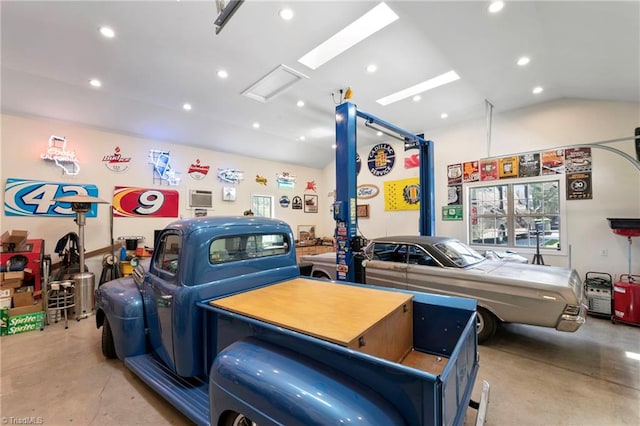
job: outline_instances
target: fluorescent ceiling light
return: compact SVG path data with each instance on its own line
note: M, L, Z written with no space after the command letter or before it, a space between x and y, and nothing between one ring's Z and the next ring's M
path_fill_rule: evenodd
M288 88L292 85L304 78L308 78L307 76L293 69L281 64L241 93L243 95L255 100L265 103Z
M435 88L455 81L460 79L459 75L453 70L440 75L415 85L392 94L377 100L376 102L384 106L388 105L401 100Z
M322 65L393 22L399 18L383 1L381 3L337 33L303 56L297 61L314 70Z

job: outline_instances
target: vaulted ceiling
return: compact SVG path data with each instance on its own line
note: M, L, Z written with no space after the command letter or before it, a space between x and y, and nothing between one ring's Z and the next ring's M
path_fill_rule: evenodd
M561 98L572 98L640 102L640 1L507 1L499 14L488 13L488 1L387 1L399 19L314 70L298 62L303 55L379 4L375 1L244 1L218 35L213 29L217 11L214 1L93 1L73 2L1 1L2 112L52 118L155 139L318 168L328 165L334 155L335 105L340 102L340 89L353 88L353 102L365 111L412 132L428 134L429 130L484 116L486 99L500 112ZM242 95L246 89L281 64L306 76L265 103ZM434 77L454 69L461 79L421 94L419 102L409 98L384 106L375 101L392 93ZM358 133L359 143L376 141L376 134L365 128ZM107 40L97 30L104 25L114 29L116 36ZM286 21L277 15L285 6L293 10L293 19ZM515 63L522 56L529 56L530 64L521 67ZM91 78L99 78L103 86L96 88L88 85ZM375 63L377 71L369 74L365 67ZM225 80L216 75L219 70L228 71ZM537 85L545 89L540 94L531 93ZM183 109L184 102L193 106L189 112Z

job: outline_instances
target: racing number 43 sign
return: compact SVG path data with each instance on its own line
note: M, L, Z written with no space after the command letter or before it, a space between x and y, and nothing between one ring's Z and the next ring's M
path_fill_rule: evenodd
M5 193L4 210L6 216L30 216L53 217L75 217L76 213L71 208L71 204L53 201L63 196L84 195L98 197L98 189L96 185L72 183L60 183L8 178ZM97 217L97 204L92 203L91 208L86 214L87 217Z
M179 191L173 190L127 187L115 187L112 205L113 205L113 217L178 217L179 209Z

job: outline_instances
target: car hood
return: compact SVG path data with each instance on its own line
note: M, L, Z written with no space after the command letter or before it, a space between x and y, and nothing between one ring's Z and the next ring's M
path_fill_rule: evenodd
M525 283L538 282L542 284L566 287L569 285L571 276L573 271L569 269L560 267L552 266L529 264L520 264L518 263L486 260L474 265L468 267L466 271L489 275L493 277L499 277L508 278L509 280L518 281Z

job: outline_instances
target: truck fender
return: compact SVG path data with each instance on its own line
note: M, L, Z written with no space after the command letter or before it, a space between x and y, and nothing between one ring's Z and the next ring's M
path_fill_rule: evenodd
M395 407L372 389L324 364L285 348L271 344L255 338L249 337L232 344L220 352L213 362L209 379L211 424L218 424L221 417L231 412L243 415L258 424L309 425L334 424L383 425L401 425L406 423Z
M114 345L117 356L121 360L128 357L147 353L143 305L142 297L133 279L126 277L102 284L95 292L96 300L96 325L98 329L104 325L104 321L108 320L113 337Z

